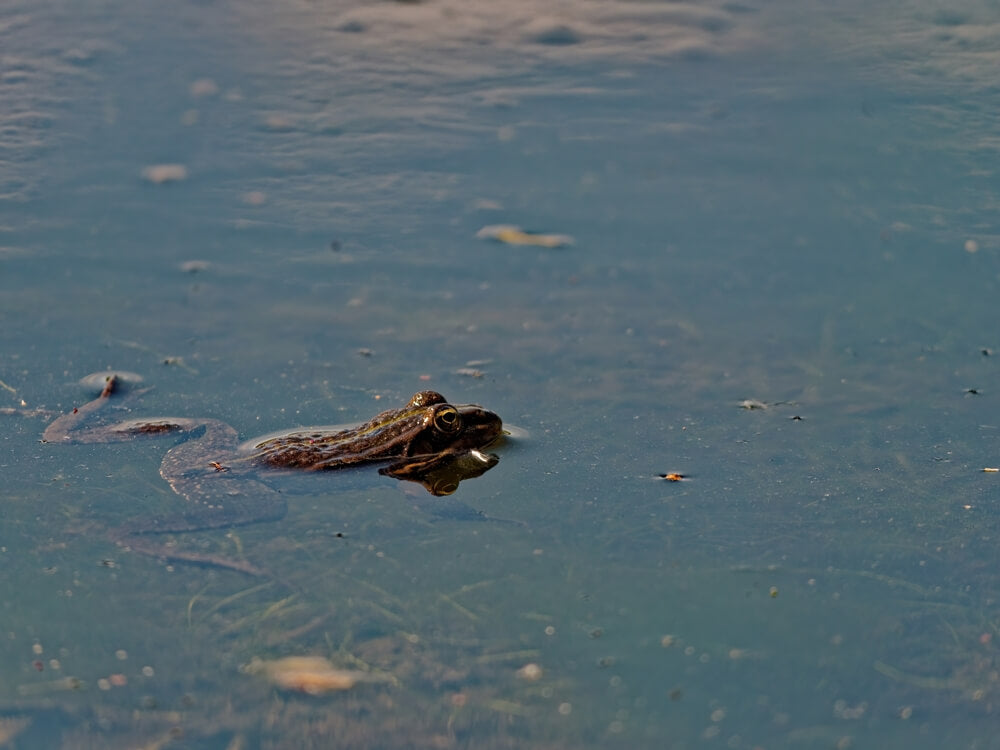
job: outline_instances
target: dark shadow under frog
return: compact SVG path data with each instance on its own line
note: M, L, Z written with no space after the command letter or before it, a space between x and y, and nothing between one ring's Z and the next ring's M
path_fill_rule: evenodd
M453 494L462 480L477 477L497 464L498 456L480 451L498 440L503 433L500 417L477 405L451 405L437 391L419 391L401 408L386 410L362 425L329 431L305 428L239 445L237 430L220 420L185 418L140 418L109 424L91 424L123 387L117 376L109 373L100 396L54 421L44 432L43 443L101 443L122 442L149 436L180 435L186 439L166 452L159 473L187 503L179 513L137 519L114 530L111 536L120 544L142 553L185 561L217 565L251 573L261 572L250 564L184 552L147 541L150 534L213 529L281 519L287 511L283 496L259 479L260 470L326 471L379 463L381 474L422 484L434 496Z

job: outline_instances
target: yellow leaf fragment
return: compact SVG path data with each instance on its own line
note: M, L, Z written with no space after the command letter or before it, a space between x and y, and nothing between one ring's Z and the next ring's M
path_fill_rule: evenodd
M535 246L549 248L554 248L568 246L574 244L574 239L568 235L527 232L516 226L510 225L488 225L478 231L476 237L480 239L490 239L512 245Z
M355 670L347 670L336 668L327 658L314 656L295 656L272 660L263 660L255 657L243 670L252 674L263 674L268 680L281 689L302 692L312 695L317 695L350 689L361 682L391 681L390 676Z

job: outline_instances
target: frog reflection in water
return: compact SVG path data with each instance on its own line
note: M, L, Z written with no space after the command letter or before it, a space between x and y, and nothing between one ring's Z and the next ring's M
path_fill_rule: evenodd
M44 432L43 442L80 443L120 442L151 435L176 434L189 438L166 452L159 473L188 504L180 514L136 520L114 531L114 539L140 552L256 572L251 566L204 556L187 555L143 542L140 535L219 528L280 519L286 512L285 498L258 479L244 475L258 468L304 471L324 471L382 462L381 474L420 483L435 496L453 493L461 480L478 476L493 467L499 460L495 455L480 452L503 434L501 418L478 405L450 405L437 391L418 391L403 408L386 410L358 427L330 431L303 429L239 446L237 432L229 425L213 419L163 418L129 420L108 425L89 426L92 416L106 407L123 383L112 373L97 398L54 421Z

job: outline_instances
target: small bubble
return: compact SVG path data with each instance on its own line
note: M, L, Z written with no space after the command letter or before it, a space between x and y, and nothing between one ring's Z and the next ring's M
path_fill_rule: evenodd
M537 681L543 676L543 670L537 663L529 663L518 669L516 674L519 678L528 681Z
M214 96L219 90L217 85L211 78L202 78L196 80L190 84L189 89L190 96L199 97Z
M556 631L555 627L550 625L545 628L544 633L549 636L553 636L554 635Z
M127 659L128 657L127 651L123 649L120 649L115 651L115 656L118 660L123 661Z
M107 691L111 689L111 684L108 679L104 678L97 679L97 685L99 689L103 691Z
M178 164L159 164L148 166L142 170L142 177L149 182L156 184L161 184L165 183L185 180L188 175L187 169L184 165Z
M41 655L44 650L40 643L36 643L32 645L32 650L35 655Z
M558 707L558 712L562 715L569 715L572 711L572 705L567 702L562 702Z
M154 677L154 669L150 666L147 665L142 668L141 673L146 677Z

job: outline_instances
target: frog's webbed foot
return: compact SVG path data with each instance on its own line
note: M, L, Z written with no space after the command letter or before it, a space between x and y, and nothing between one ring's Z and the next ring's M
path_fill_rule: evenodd
M205 530L231 527L278 520L284 517L287 505L284 497L263 483L243 477L209 476L196 476L186 478L174 478L169 480L173 489L187 500L183 509L180 513L149 517L133 521L121 527L128 534L154 534Z
M260 577L268 577L268 573L260 568L245 560L234 559L208 553L187 552L175 546L157 543L144 536L122 534L115 532L112 536L113 541L121 547L130 551L165 560L170 560L192 564L226 569Z
M164 559L230 569L254 575L266 575L260 569L248 562L197 552L187 552L175 546L169 546L152 540L153 535L225 528L261 522L280 520L286 514L286 500L264 483L244 477L228 476L206 465L206 471L196 468L180 474L164 475L175 492L186 499L185 507L181 512L137 519L119 527L111 533L115 542L136 552Z

